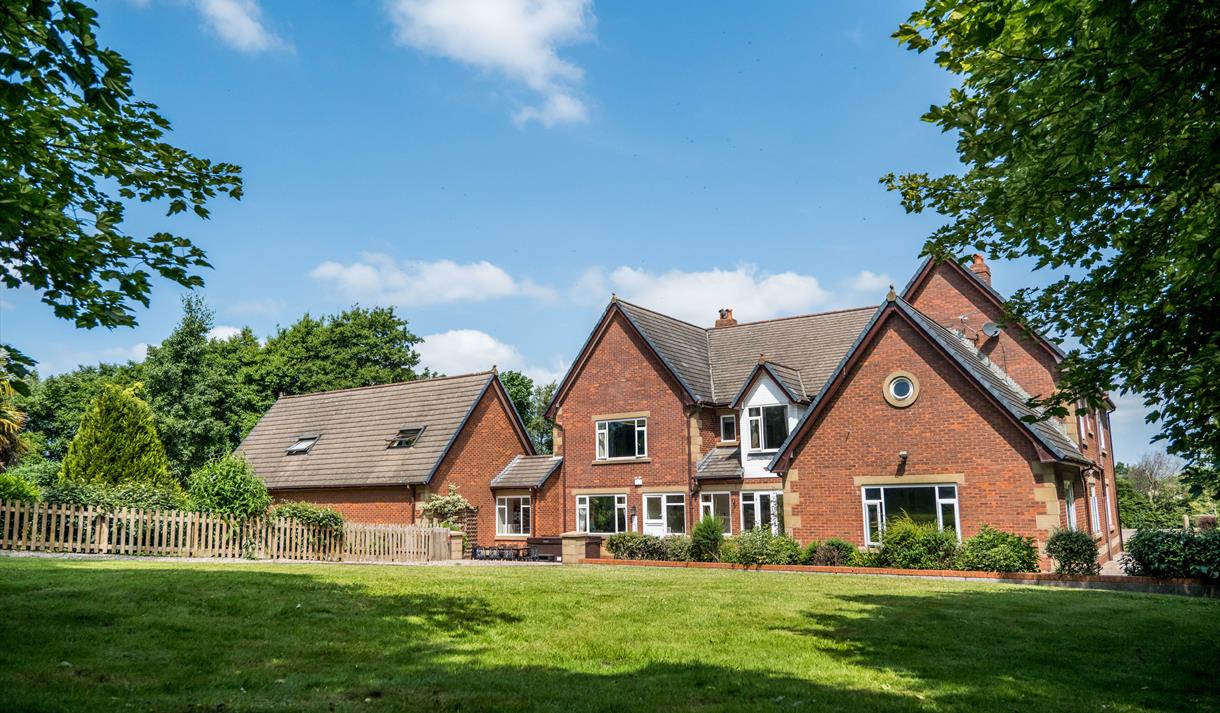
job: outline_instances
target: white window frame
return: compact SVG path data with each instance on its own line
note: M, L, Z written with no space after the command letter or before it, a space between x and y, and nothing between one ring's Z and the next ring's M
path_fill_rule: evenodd
M766 442L766 436L764 416L764 409L783 409L785 428L786 432L790 434L791 428L789 421L789 407L785 404L764 404L756 406L748 407L746 411L748 426L746 436L749 450L753 452L775 452L783 443L771 444ZM755 425L758 430L758 443L754 442Z
M523 496L497 496L496 501L496 535L504 537L527 537L531 535L532 515L532 501L529 495ZM518 505L521 513L521 532L509 532L508 514L509 500L524 501Z
M1110 494L1111 488L1107 487L1103 485L1104 499L1105 503L1106 533L1107 535L1113 528L1111 499Z
M601 461L610 460L633 460L647 457L647 417L626 419L609 419L596 422L595 433L595 459ZM635 456L610 456L608 450L608 431L610 423L635 423Z
M737 442L740 437L737 426L737 418L736 414L724 414L719 417L720 435L720 443ZM731 422L733 433L733 438L725 438L725 427L726 421Z
M1100 518L1098 497L1097 496L1097 486L1096 482L1091 482L1087 485L1089 496L1089 502L1092 533L1097 534L1102 533L1102 527Z
M1066 507L1066 520L1067 528L1071 530L1077 530L1077 519L1074 507L1074 488L1071 480L1064 483L1064 499Z
M783 491L747 490L740 493L739 513L742 533L747 531L746 522L746 509L753 510L753 519L757 528L761 513L761 505L758 498L765 496L771 499L771 510L770 527L772 534L777 535L785 534L780 526L782 518L783 499Z
M1080 447L1087 447L1088 427L1088 417L1087 410L1084 406L1083 402L1077 402L1076 412L1078 429L1078 438Z
M299 455L307 455L320 438L320 434L306 435L298 436L292 445L289 446L284 454L292 456Z
M701 519L709 517L719 517L722 515L716 512L715 505L715 498L722 497L728 499L727 509L723 512L724 534L728 535L732 535L731 514L732 507L731 504L732 497L730 492L705 492L700 494L700 511Z
M588 534L609 535L628 531L626 495L622 494L609 493L603 494L577 495L576 499L577 513L577 531ZM589 529L591 520L589 498L614 498L615 504L615 522L616 530L611 532L594 532ZM621 522L622 528L618 529Z
M686 496L682 493L644 493L643 498L643 510L642 527L644 534L652 534L660 536L679 535L686 535ZM671 508L680 508L682 528L679 532L669 530L669 517ZM648 513L649 500L661 499L660 520L650 519ZM659 531L655 528L659 522Z
M1107 443L1104 418L1104 412L1099 409L1096 413L1096 425L1099 448L1100 452L1104 455L1107 451Z
M922 483L911 485L865 485L860 488L863 518L864 540L867 546L879 546L881 543L879 538L883 535L887 526L888 516L885 506L885 490L903 488L933 488L935 497L937 524L939 529L943 530L943 506L951 504L953 508L955 528L955 533L959 542L963 539L960 512L960 494L956 483ZM874 539L869 526L870 509L878 513L878 538ZM946 497L941 494L941 488L952 487L953 497ZM868 491L876 489L880 492L880 498L868 498Z

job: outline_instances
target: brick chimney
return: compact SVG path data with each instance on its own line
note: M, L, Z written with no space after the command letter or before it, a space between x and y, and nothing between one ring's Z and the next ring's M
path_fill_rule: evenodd
M973 254L973 261L969 268L984 284L991 285L991 272L989 266L985 263L983 254Z
M719 319L716 320L715 327L723 327L734 326L739 323L733 318L733 310L729 308L719 310Z

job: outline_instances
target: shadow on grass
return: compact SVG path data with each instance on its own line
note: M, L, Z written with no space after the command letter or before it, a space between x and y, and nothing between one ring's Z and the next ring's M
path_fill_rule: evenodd
M547 603L545 588L526 582L483 596L481 587L511 586L488 576L456 587L453 578L415 570L126 567L87 568L57 563L5 569L0 589L0 709L9 710L477 710L830 710L1158 710L1211 709L1216 697L1199 675L1215 668L1189 641L1216 634L1216 627L1161 613L1140 615L1141 598L1107 596L1103 609L1086 593L1013 590L912 593L908 595L829 595L830 609L765 619L776 640L775 649L705 652L694 631L663 617L657 640L692 642L667 658L569 640L577 613ZM783 676L764 672L783 655L800 655L811 666ZM703 663L695 659L740 660L740 666ZM542 665L531 652L544 651L551 657ZM910 680L910 692L892 684Z
M1171 711L1220 709L1220 695L1215 682L1220 660L1213 642L1220 634L1215 607L1204 601L1171 600L1172 610L1156 606L1156 599L1105 593L1005 588L985 591L931 592L914 595L841 595L832 597L848 605L832 613L808 611L795 625L777 628L826 642L825 651L854 665L888 670L952 693L952 706L974 710L1042 708L1049 711L1067 708ZM1196 612L1196 617L1183 616L1183 609Z

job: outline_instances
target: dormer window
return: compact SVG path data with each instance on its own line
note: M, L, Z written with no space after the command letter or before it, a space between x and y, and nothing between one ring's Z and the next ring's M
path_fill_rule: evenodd
M319 439L321 434L306 435L298 436L297 440L286 450L286 455L306 455Z
M388 448L410 448L417 442L425 427L412 427L400 429L394 437L388 440Z

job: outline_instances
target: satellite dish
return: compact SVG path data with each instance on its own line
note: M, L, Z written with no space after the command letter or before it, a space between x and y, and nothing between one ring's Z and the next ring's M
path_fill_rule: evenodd
M1000 327L994 322L989 321L984 323L981 329L982 333L989 338L994 338L1000 334Z

